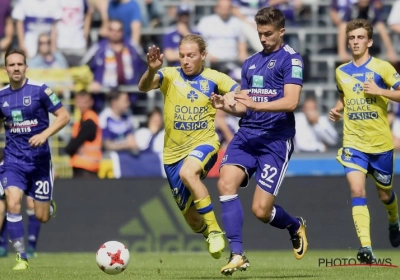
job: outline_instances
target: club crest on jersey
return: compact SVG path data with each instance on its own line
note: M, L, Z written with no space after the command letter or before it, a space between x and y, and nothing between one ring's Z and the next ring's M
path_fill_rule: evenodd
M272 69L275 65L276 64L276 60L270 60L270 61L267 66L268 69Z
M399 73L395 72L397 73L393 74L393 76L396 80L400 80L400 76Z
M262 88L264 86L263 77L264 76L254 75L252 79L252 87L255 88Z
M199 81L200 85L200 90L203 92L208 92L209 90L209 85L208 80L201 80Z
M366 72L365 75L365 82L372 81L374 81L374 72Z
M24 106L28 106L31 105L31 96L26 96L24 97L23 98L23 102Z

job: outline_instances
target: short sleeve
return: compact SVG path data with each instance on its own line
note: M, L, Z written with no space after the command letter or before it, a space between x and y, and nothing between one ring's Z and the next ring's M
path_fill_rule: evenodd
M336 10L337 12L338 8L338 4L337 0L331 0L331 6L330 4L331 9Z
M199 24L198 22L197 28L198 32L204 36L206 36L207 33L208 35L208 32L207 32L209 29L207 25L207 21L203 19L200 19Z
M375 8L374 6L373 10L374 8L374 17L372 21L375 25L378 22L383 22L383 12L381 8Z
M250 87L249 82L247 77L247 73L246 71L248 68L248 60L247 60L243 63L242 67L241 76L241 88L242 90L251 88Z
M131 20L130 20L131 22L138 21L140 22L142 19L141 9L140 8L136 1L131 1L132 9Z
M303 84L303 73L304 69L303 68L304 66L302 58L300 55L296 53L290 56L283 62L282 67L284 77L283 78L284 85L287 84L296 84L302 86Z
M175 49L176 48L176 44L173 41L173 39L174 33L168 33L163 36L163 50L171 48L171 49Z
M131 134L133 134L134 130L132 122L130 118L128 116L126 120L126 121L128 124L126 128L126 130L124 134L125 137Z
M53 21L57 21L62 19L62 7L61 0L53 0L54 2Z
M23 21L25 18L25 12L24 12L22 0L18 0L15 4L15 5L12 11L12 15L11 13L13 19Z
M385 71L384 76L383 78L385 83L388 87L396 89L400 84L400 76L398 72L395 69L389 62L386 62L386 64L384 67Z
M241 5L240 0L233 0L231 1L232 5L232 6L237 7L241 7Z
M102 128L102 139L105 140L111 140L112 138L112 134L109 129L107 124L106 126Z
M4 8L6 9L5 18L10 17L12 12L12 8L10 3Z
M40 89L39 96L41 104L45 107L47 111L53 113L63 106L62 103L54 91L50 89L47 85L43 85Z
M399 18L400 10L400 1L396 1L393 5L390 12L389 16L387 20L387 24L390 25L396 24L400 24L400 16Z
M339 92L342 93L343 93L343 89L341 84L339 80L339 69L336 69L335 74L336 86Z
M222 72L216 72L219 74L215 76L217 77L217 82L218 90L220 94L224 94L232 91L238 86L239 86L237 82L236 82L231 78L225 74L221 73Z
M159 82L159 87L160 87L164 84L168 82L169 78L169 72L170 74L169 67L165 67L157 71L157 73L160 77Z
M352 18L352 8L350 7L345 7L341 13L342 15L340 19L343 22L349 22Z

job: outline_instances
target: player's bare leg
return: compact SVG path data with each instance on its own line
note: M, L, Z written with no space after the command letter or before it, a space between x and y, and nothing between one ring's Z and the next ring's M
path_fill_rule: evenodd
M374 262L375 260L371 245L370 230L370 219L369 212L366 201L366 192L365 188L366 178L365 174L361 171L348 169L346 167L346 177L349 183L351 192L352 202L352 211L353 219L355 226L357 234L361 243L361 247L357 255L357 259L362 263L370 264Z
M188 157L183 164L180 170L179 175L183 183L191 192L197 211L203 218L209 233L207 238L208 248L211 255L215 258L219 258L221 255L225 248L225 240L221 229L216 219L210 197L207 189L200 179L203 171L197 159L195 159Z
M396 193L391 189L393 188L384 189L378 186L377 187L378 195L380 199L383 203L386 209L388 214L389 228L389 238L390 242L393 247L398 247L400 244L400 234L399 223L398 206L398 202Z
M222 209L222 220L224 224L224 228L231 247L230 249L231 253L227 264L221 268L221 273L226 276L231 275L237 270L241 271L245 270L250 266L249 261L244 254L242 242L243 211L241 203L237 193L240 183L247 179L247 175L241 167L233 165L223 165L220 170L220 177L218 183L218 187Z
M22 221L21 208L21 203L23 195L23 191L17 187L11 186L7 187L5 191L7 204L7 222L9 235L15 249L17 253L17 257L16 259L17 263L12 270L24 270L29 268L26 255L24 241L24 226Z
M283 208L275 204L275 198L272 194L265 191L259 186L257 186L254 195L253 199L252 210L254 214L258 219L264 223L268 223L272 226L281 229L287 229L291 237L292 244L293 248L293 252L295 256L298 260L302 259L306 253L308 248L308 244L305 227L305 222L303 218L299 217L293 217L286 212Z
M7 257L8 255L8 235L7 230L6 211L6 203L5 199L0 199L0 257Z
M42 223L44 223L48 222L51 217L54 210L53 211L52 201L44 202L34 200L34 210L36 218Z

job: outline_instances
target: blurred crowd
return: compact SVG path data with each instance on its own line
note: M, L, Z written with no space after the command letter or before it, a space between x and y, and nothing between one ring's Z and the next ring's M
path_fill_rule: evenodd
M364 18L373 22L377 37L371 50L372 54L387 59L399 70L399 61L400 1L366 0L212 0L208 1L126 0L0 0L0 50L2 54L11 47L18 47L26 51L28 58L28 77L45 82L57 92L75 119L70 128L61 132L52 146L57 159L68 163L74 177L118 178L140 176L164 176L162 165L163 133L162 97L159 92L142 93L137 90L138 81L146 69L145 53L148 47L154 44L160 47L165 56L165 66L179 66L178 45L181 37L191 33L202 34L208 45L207 66L229 74L233 79L240 81L241 63L250 55L262 49L253 18L258 9L268 6L276 6L285 13L287 32L284 41L300 52L305 61L305 83L313 85L322 81L313 78L313 55L333 56L337 64L351 60L346 46L345 23L354 18ZM340 145L341 127L328 122L325 109L330 105L323 103L323 98L311 90L302 96L301 105L296 113L296 153L320 153L336 150ZM221 154L238 128L238 119L218 111L216 123L221 142ZM395 147L400 150L400 109L398 104L390 104ZM77 152L86 145L93 149L84 158L76 158ZM317 36L317 48L306 37L300 35L304 33ZM218 176L217 164L208 176ZM0 83L7 83L6 76L0 76Z

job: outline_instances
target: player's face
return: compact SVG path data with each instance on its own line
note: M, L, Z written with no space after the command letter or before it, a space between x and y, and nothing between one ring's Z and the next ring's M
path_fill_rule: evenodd
M162 116L159 112L154 112L150 117L149 122L149 126L158 127L160 129L161 129L163 125L163 121Z
M16 53L12 54L7 57L6 64L4 68L8 76L9 76L10 82L14 83L18 83L23 81L25 79L25 75L27 67L27 66L24 61L24 57L20 54Z
M118 42L122 41L123 35L123 28L120 22L112 21L109 24L108 33L108 37L111 42Z
M50 36L44 35L43 35L39 37L39 47L38 52L43 55L46 55L51 53L51 47L50 49L51 41Z
M195 75L200 73L201 72L206 55L206 52L200 53L198 45L195 43L185 43L181 45L180 44L179 51L180 61L183 72L187 75Z
M372 46L372 39L368 39L367 31L363 28L359 28L349 32L348 35L348 44L353 56L358 57L363 56L368 50L368 48Z
M80 96L78 95L75 99L75 105L79 110L82 113L87 111L91 109L93 105L93 101L90 97L86 95Z
M130 102L129 97L127 93L124 93L120 95L116 103L117 107L119 112L124 113L126 113L128 109L130 106Z
M282 38L285 32L285 28L276 28L275 26L271 25L257 25L257 29L260 41L263 47L264 51L268 53L271 52L275 51L279 49L283 42Z

